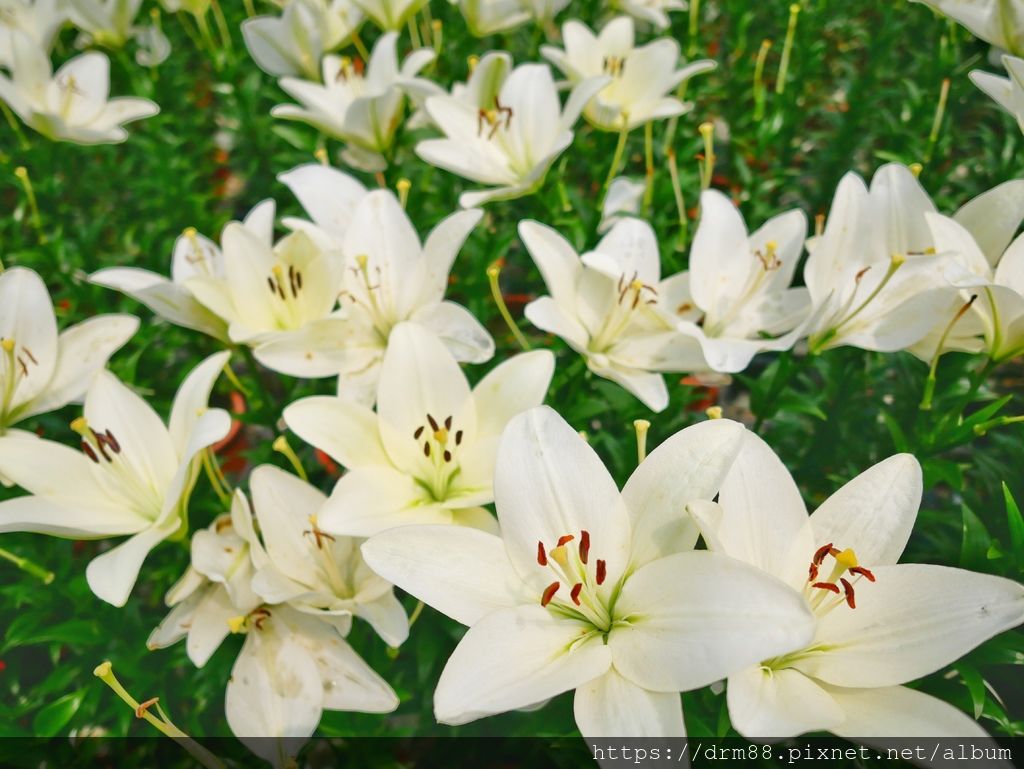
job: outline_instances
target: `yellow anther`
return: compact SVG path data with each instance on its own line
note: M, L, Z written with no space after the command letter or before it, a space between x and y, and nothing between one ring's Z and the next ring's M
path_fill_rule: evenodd
M2 340L0 340L0 347L2 347L3 351L7 353L13 353L15 346L15 341L11 338L5 338Z
M229 629L232 634L237 634L244 631L246 622L246 616L240 615L228 619L227 622Z
M568 562L566 547L564 545L553 548L548 554L548 557L556 561L562 568L567 568Z
M84 437L91 437L91 433L89 431L89 427L87 419L83 416L79 416L70 423L70 428L75 432Z
M708 418L713 420L716 419L721 419L723 415L722 407L718 406L711 406L706 409L705 413Z
M855 553L852 549L848 548L835 555L835 559L838 565L842 566L846 570L857 567L859 564Z

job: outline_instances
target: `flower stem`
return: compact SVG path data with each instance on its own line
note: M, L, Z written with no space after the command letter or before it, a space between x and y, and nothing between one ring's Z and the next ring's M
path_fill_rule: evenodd
M363 61L368 64L370 57L370 52L369 52L357 31L353 31L351 38L354 45Z
M935 147L938 140L948 100L951 82L949 78L945 78L942 82L938 104L935 113L927 147L924 158L925 162L929 162L932 158Z
M714 124L708 121L706 121L699 126L699 130L703 138L704 146L704 153L703 162L700 167L700 175L701 191L707 190L711 186L716 158L714 151Z
M257 15L253 2L253 0L243 0L246 13L247 17L251 18Z
M947 326L940 338L930 365L923 396L919 406L919 410L931 410L933 397L937 379L937 368L939 360L944 351L946 341L954 326L969 310L979 295L975 294L958 311Z
M502 318L523 350L529 351L531 346L511 316L500 289L499 280L501 269L500 264L496 263L487 268L487 273L492 295Z
M18 121L10 109L5 102L0 101L0 110L2 110L8 123L18 138L20 147L24 151L30 150L31 146L24 134Z
M52 583L55 577L54 573L32 562L5 549L0 548L0 558L11 562L18 568L40 579L44 584L48 584Z
M688 236L688 222L680 180L676 156L674 148L669 148L667 155L674 196L678 215L679 229L676 250L679 251L683 250Z
M233 45L228 25L226 19L220 6L218 0L212 0L211 5L212 11L222 43L224 46L225 50L229 52L233 50Z
M759 121L764 118L766 89L763 76L766 58L772 44L772 40L764 39L759 50L755 66L753 90L755 103L753 116L755 121Z
M410 190L412 185L411 181L406 178L401 178L396 183L396 188L402 209L406 209Z
M790 15L777 78L775 86L775 93L779 95L783 94L785 90L788 71L794 41L797 22L801 7L798 3L794 3L789 7Z
M112 664L106 660L94 669L94 675L102 680L117 696L134 710L137 717L145 720L166 736L175 740L195 759L208 769L225 769L225 765L221 760L174 725L160 707L156 699L149 700L144 704L140 703L128 693L113 673ZM150 713L149 708L155 704L160 718Z
M220 501L225 507L229 506L231 501L230 488L223 476L214 458L210 449L206 448L201 453L201 460L206 473L213 489Z
M653 196L653 186L655 169L654 166L653 143L653 122L647 122L644 127L645 145L645 189L642 204L642 209L645 215L649 211Z
M289 462L295 470L298 476L304 481L308 481L308 476L299 458L290 445L283 434L273 441L272 447L275 451L283 455Z
M20 183L25 193L29 206L33 226L37 233L37 236L40 244L44 244L48 241L43 230L42 223L37 200L33 186L27 169L23 166L18 166L14 172Z
M698 34L700 7L700 0L691 0L689 9L688 28L688 38L687 57L692 58L698 53Z
M602 201L607 194L611 183L615 177L623 156L629 132L628 114L622 113L623 126L619 134L618 140L603 190Z

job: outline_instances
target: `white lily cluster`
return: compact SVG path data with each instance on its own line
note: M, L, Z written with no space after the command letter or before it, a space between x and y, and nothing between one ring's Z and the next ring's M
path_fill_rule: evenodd
M188 657L201 668L230 633L245 633L246 639L235 661L226 691L226 716L232 732L268 761L281 766L315 730L325 709L387 714L399 706L395 691L345 642L354 616L363 619L391 646L398 646L408 637L408 619L390 584L369 570L359 553L359 541L329 534L320 529L319 514L326 501L322 493L302 480L270 466L260 466L250 476L252 507L241 491L235 493L230 514L221 516L191 539L191 565L165 598L172 611L148 638L149 649L164 648L186 637Z

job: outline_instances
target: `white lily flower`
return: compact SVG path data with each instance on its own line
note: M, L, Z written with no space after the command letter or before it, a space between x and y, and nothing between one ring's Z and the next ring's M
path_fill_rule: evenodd
M227 321L208 309L195 298L188 286L188 281L199 276L226 281L225 257L218 245L192 228L188 228L176 239L172 253L171 278L138 267L114 267L101 269L88 277L91 283L119 291L143 304L159 316L177 325L199 331L226 343L229 339ZM273 248L273 226L276 206L272 200L266 200L255 206L243 220L244 227L268 249Z
M1024 0L914 0L929 6L967 28L974 35L997 47L1008 51L1015 55L1024 55Z
M587 103L582 115L595 127L609 131L629 130L654 120L683 114L692 107L670 94L679 84L700 73L713 69L717 64L709 59L695 62L676 70L680 57L679 44L672 38L661 38L639 47L635 46L634 20L627 16L611 19L596 36L587 26L576 20L569 21L563 27L564 50L550 46L542 46L541 53L559 69L573 85L602 75L608 78L607 84Z
M407 90L434 91L437 87L415 75L435 57L433 49L421 48L410 53L399 68L397 53L398 33L388 33L377 40L364 73L361 64L348 58L331 55L325 56L322 63L323 84L287 77L280 81L281 88L298 101L300 106L288 104L275 106L270 113L275 117L306 123L331 136L347 143L345 158L350 165L368 171L379 171L384 169L403 115Z
M0 273L0 439L12 425L27 418L63 407L73 401L80 400L110 357L132 337L138 328L139 320L131 315L102 315L71 327L59 333L52 303L45 285L37 273L25 268L14 267Z
M84 144L117 143L129 137L122 124L156 115L160 107L147 99L124 97L108 99L110 82L108 58L102 53L88 52L70 59L54 75L48 55L27 36L19 32L11 32L12 50L11 77L0 74L0 98L30 127L49 139Z
M386 32L397 32L402 30L410 19L426 4L428 0L351 0L374 24Z
M230 514L219 516L209 527L194 534L191 543L191 562L183 575L167 593L166 602L171 611L151 634L146 644L150 650L165 648L185 637L188 657L197 667L203 667L229 633L238 616L246 617L264 602L251 588L255 569L267 563L267 556L253 528L248 502L241 491L236 491Z
M525 307L525 316L538 328L557 335L585 358L590 371L618 383L654 411L661 411L668 405L668 392L661 372L701 370L705 366L699 343L676 330L679 319L692 311L686 272L661 280L659 254L655 235L649 224L637 219L621 219L602 239L594 250L579 257L569 242L553 229L530 220L519 223L519 235L544 278L549 294L535 300Z
M324 54L343 45L362 24L363 14L351 0L290 0L285 4L281 17L258 16L242 22L243 37L250 54L260 69L273 76L297 76L316 81L320 79L320 63Z
M1006 78L978 70L973 70L968 74L973 83L993 99L1007 112L1016 119L1020 128L1024 132L1024 59L1005 55L1001 59L1008 74Z
M602 216L597 230L598 234L603 234L623 218L635 217L639 215L642 199L645 192L646 186L643 182L637 182L625 177L617 177L611 183L602 205Z
M950 319L959 305L957 293L944 277L944 270L956 255L937 252L924 214L936 211L933 203L908 167L891 163L877 170L869 190L857 173L846 173L837 189L823 235L806 243L810 254L802 273L814 307L805 329L813 352L844 345L885 352L911 348L932 330L937 318Z
M807 288L789 288L803 249L807 228L806 215L795 209L772 218L749 236L741 214L731 200L718 191L708 190L701 194L701 218L691 249L689 263L689 291L692 305L704 314L699 321L681 320L677 328L699 341L708 365L715 371L733 373L744 370L759 351L788 349L794 344L811 309Z
M71 22L90 37L95 43L104 47L115 49L123 47L135 34L134 22L143 0L68 0L68 6Z
M381 364L393 327L409 319L434 332L459 362L484 363L494 355L494 343L489 333L467 309L444 298L452 265L461 247L483 213L476 209L455 213L438 224L422 244L405 211L391 191L379 190L367 193L355 180L338 171L315 164L294 169L279 178L294 191L316 224L287 219L286 224L325 239L343 254L347 268L343 276L342 303L346 316L344 344L348 352L338 382L339 395L371 405L374 401Z
M609 80L604 77L585 80L574 87L563 109L549 67L541 64L526 64L515 68L490 92L496 94L492 104L479 108L458 97L442 93L426 98L425 107L431 119L446 136L442 139L430 139L419 142L415 149L417 155L426 162L492 188L486 190L462 193L459 199L461 207L471 208L493 200L507 200L530 194L540 188L552 163L573 142L572 128L585 104Z
M665 737L685 734L679 692L702 687L755 661L796 648L810 640L814 621L798 596L781 582L720 554L690 551L696 539L695 529L680 512L688 500L712 498L739 448L744 430L738 423L717 419L683 430L658 447L636 470L621 493L599 458L574 429L552 410L541 406L513 418L501 438L494 484L501 536L459 527L403 526L373 537L362 548L369 565L389 580L469 628L443 670L433 699L436 719L454 725L534 704L575 688L575 722L584 736Z
M1024 586L1006 579L938 565L896 564L912 532L922 493L921 467L913 456L905 453L882 461L847 483L808 517L797 486L772 450L757 435L747 433L743 449L722 485L718 503L700 502L687 506L699 521L710 550L736 558L780 579L805 601L815 618L816 630L812 642L729 675L728 702L731 723L743 736L781 738L824 729L845 737L985 736L976 722L945 702L902 685L938 671L989 638L1024 621Z
M682 0L615 0L615 7L633 17L637 20L649 23L657 29L662 30L670 26L669 12L685 10L688 5Z
M950 318L941 320L929 335L910 351L927 360L936 353L939 343L943 344L943 350L982 351L996 363L1006 361L1024 353L1024 236L1017 237L992 265L969 230L956 220L936 214L928 214L927 219L937 244L943 249L957 253L957 263L947 268L947 276L953 285L961 288L961 302L971 302L969 311L954 321ZM1017 206L1015 216L1007 205L1007 224L1017 220L1013 230L1024 216L1024 180L1005 183L986 194L1002 196L1008 204L1015 195ZM988 232L998 228L998 224L990 218Z
M230 222L221 235L223 273L216 269L195 271L182 282L200 304L227 323L228 336L232 342L251 347L257 360L272 370L293 376L314 378L333 376L343 369L347 353L341 346L346 322L336 303L342 284L343 261L340 254L302 231L291 232L271 246L268 232L273 220L273 208L269 204L255 216L268 229L256 228L251 223Z
M0 0L0 67L13 67L13 34L18 31L28 36L32 42L47 54L51 51L58 32L68 19L64 0Z
M246 640L235 662L227 685L225 707L228 724L234 734L255 753L279 767L288 765L288 760L315 731L324 709L385 714L396 709L400 701L393 690L346 642L335 627L319 618L282 605L258 608L245 620Z
M97 376L85 396L84 416L73 421L72 427L81 437L81 453L54 441L12 435L0 441L0 471L31 494L0 503L0 532L25 531L79 539L129 535L130 539L92 559L85 572L90 588L98 597L116 606L123 606L136 581L143 562L151 549L165 539L186 535L188 499L198 477L201 451L227 436L232 421L224 410L206 408L210 393L229 356L226 352L211 356L193 370L178 389L167 426L145 401L107 371Z
M317 616L336 627L343 635L348 633L352 616L363 618L391 647L397 647L408 638L409 625L405 610L394 595L392 585L368 568L358 549L361 541L324 532L320 527L320 514L327 500L324 494L309 484L273 466L265 465L255 469L250 477L250 489L266 555L265 562L259 565L252 581L252 590L268 604L287 604L298 611Z
M485 37L500 32L504 32L526 23L531 20L531 11L522 0L451 0L460 10L472 35L479 37Z
M554 360L550 351L534 351L513 356L490 371L472 391L456 360L435 335L415 323L401 323L394 328L381 368L376 413L362 405L335 397L311 397L286 407L283 418L293 432L349 469L339 481L318 519L323 530L334 535L369 536L390 527L416 523L455 523L493 528L493 518L481 506L493 501L493 474L498 435L513 416L542 402L553 374Z

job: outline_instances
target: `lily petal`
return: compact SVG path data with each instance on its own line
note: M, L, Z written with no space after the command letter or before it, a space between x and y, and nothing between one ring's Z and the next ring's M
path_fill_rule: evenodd
M577 687L574 702L574 712L577 725L584 738L617 737L640 738L686 737L680 697L678 693L654 692L638 686L625 678L613 668L589 683Z

